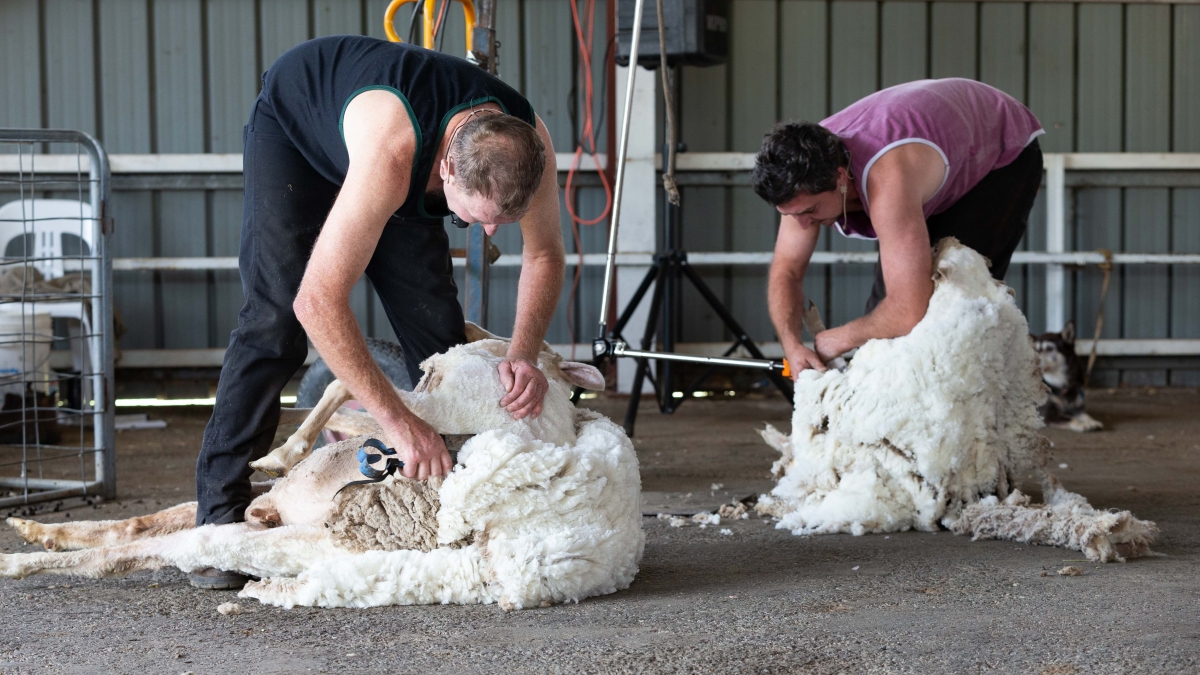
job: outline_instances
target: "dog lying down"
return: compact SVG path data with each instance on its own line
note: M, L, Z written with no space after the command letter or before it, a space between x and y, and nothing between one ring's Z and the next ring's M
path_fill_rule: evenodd
M601 373L589 365L563 361L545 345L537 363L551 384L540 416L516 421L498 403L504 392L496 368L507 352L507 342L469 325L468 342L426 360L416 391L400 393L407 406L442 434L477 434L461 447L454 470L445 478L419 482L392 475L380 483L338 489L361 477L355 453L368 437L381 438L380 428L367 414L338 408L350 394L336 381L294 435L261 462L283 477L248 507L246 523L194 527L195 502L131 520L54 524L8 519L27 541L41 543L53 552L0 555L0 575L15 578L44 573L102 577L172 565L186 572L213 566L263 578L246 586L238 595L281 606L364 607L396 604L497 603L506 610L574 601L627 588L636 574L644 546L638 461L624 430L601 415L572 406L570 386L603 389ZM362 435L308 452L317 434L324 427Z
M1066 547L1082 551L1090 561L1107 561L1147 555L1156 527L1125 512L1096 511L1083 497L1069 492L1046 470L1049 443L1038 430L1044 425L1038 410L1047 397L1025 319L1007 287L991 278L985 258L951 237L938 242L934 252L935 288L926 316L906 337L870 341L860 348L846 371L804 371L796 382L792 434L788 437L768 425L762 437L783 454L771 469L778 482L770 494L760 498L756 509L779 519L778 526L799 535L845 532L855 534L946 528L958 534ZM1031 472L1042 479L1044 504L1035 504L1013 487L1017 478Z

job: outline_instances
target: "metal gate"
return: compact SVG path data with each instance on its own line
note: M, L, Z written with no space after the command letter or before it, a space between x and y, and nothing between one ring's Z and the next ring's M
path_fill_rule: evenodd
M115 464L112 270L107 237L112 229L108 212L110 173L107 155L99 143L87 133L66 130L0 129L0 223L0 399L0 507L75 496L115 497Z

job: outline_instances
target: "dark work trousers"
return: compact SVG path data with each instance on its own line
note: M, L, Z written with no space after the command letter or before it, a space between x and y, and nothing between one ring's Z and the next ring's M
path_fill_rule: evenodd
M1012 163L988 173L981 181L948 209L927 219L931 245L948 236L954 236L963 244L985 256L991 263L990 271L995 279L1003 280L1014 252L1026 230L1028 221L1043 175L1043 159L1039 144L1035 139ZM887 295L881 266L878 262L875 267L875 281L866 308L869 313Z
M244 210L238 263L245 299L236 328L231 334L217 390L215 408L204 435L197 466L197 525L242 522L251 494L249 463L269 452L280 418L280 392L302 365L308 351L306 334L293 312L293 303L311 252L340 187L318 175L283 132L269 104L260 97L244 131ZM385 227L366 271L402 347L413 382L420 378L419 362L465 340L464 319L452 273L448 236L440 223L402 221L394 216Z

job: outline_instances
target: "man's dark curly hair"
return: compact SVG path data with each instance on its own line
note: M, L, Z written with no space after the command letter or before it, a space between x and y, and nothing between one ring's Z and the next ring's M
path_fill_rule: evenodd
M813 194L833 190L837 187L838 168L843 167L849 169L850 155L842 141L833 133L817 124L809 122L785 122L778 124L765 136L760 150L757 154L752 176L753 189L759 196L774 207L787 202L802 192Z

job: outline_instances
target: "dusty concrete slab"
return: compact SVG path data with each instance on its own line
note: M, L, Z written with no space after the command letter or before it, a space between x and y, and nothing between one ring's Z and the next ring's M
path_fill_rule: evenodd
M1050 429L1063 482L1101 506L1128 509L1162 527L1157 558L1105 566L1082 563L1076 552L998 542L975 542L946 533L798 538L757 517L714 526L673 528L659 519L646 518L647 545L640 575L628 591L571 605L506 614L495 607L398 607L363 610L279 610L240 600L243 614L223 616L215 609L233 594L197 591L175 570L136 574L123 579L88 580L45 577L0 582L0 673L292 672L551 673L603 672L910 673L1190 673L1200 671L1200 494L1200 395L1194 390L1092 392L1090 409L1111 431L1086 436ZM671 418L645 408L635 437L647 492L710 499L714 482L732 493L769 488L766 472L775 455L753 432L764 421L786 426L790 411L778 400L691 401ZM122 432L119 438L121 501L93 506L65 505L45 520L72 518L122 518L191 499L193 461L208 411L171 411L167 430ZM619 417L624 401L599 399L592 406ZM1 531L0 546L5 552L23 550L13 533ZM1063 577L1053 572L1070 563L1083 569L1083 576Z

